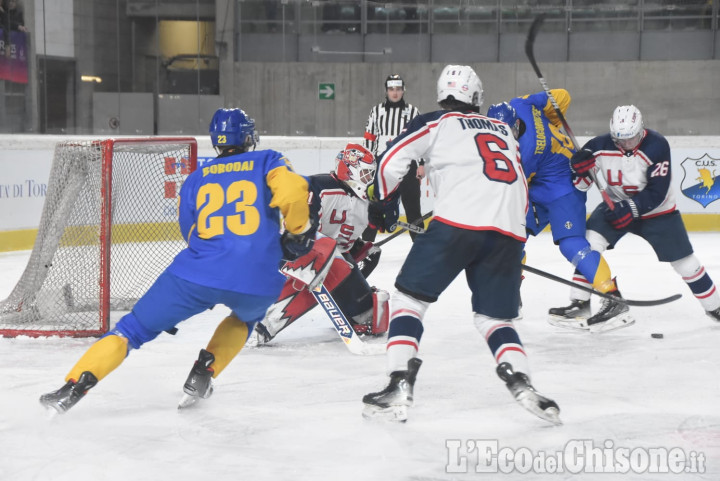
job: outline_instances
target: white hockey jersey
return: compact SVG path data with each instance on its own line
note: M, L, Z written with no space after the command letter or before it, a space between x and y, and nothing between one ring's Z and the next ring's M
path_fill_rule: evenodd
M647 218L671 212L676 209L676 203L671 184L671 157L669 144L663 135L646 128L642 141L633 151L623 152L614 143L609 134L593 138L582 147L594 153L599 175L605 179L609 196L615 202L630 199L635 203L641 218ZM575 181L579 190L586 190L592 184L589 179L580 178Z
M308 177L310 192L310 205L311 213L319 218L319 232L336 240L339 253L348 252L356 240L361 237L363 232L368 225L368 213L369 201L359 198L348 189L345 184L329 174L321 174Z
M521 164L517 142L506 124L496 119L491 119L477 113L441 110L416 117L383 155L379 162L377 183L379 188L380 198L385 198L396 189L399 183L408 170L412 159L425 158L427 176L436 195L433 219L456 227L471 230L494 230L524 242L526 238L525 222L528 205L528 188Z

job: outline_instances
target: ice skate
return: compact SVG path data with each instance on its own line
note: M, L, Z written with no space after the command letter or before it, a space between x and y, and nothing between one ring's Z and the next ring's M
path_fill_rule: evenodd
M407 418L407 408L413 405L413 390L418 370L423 362L417 358L413 358L408 361L408 370L396 371L392 372L390 376L390 381L387 387L379 392L367 394L363 398L364 408L363 413L363 417L367 419L379 419L397 422L406 422Z
M508 363L504 362L499 364L496 371L499 377L505 382L507 387L517 402L525 409L539 417L556 425L563 424L559 417L560 410L557 404L552 400L542 395L535 390L526 374L519 372L514 372L512 366Z
M715 320L720 322L720 308L718 308L712 311L707 311L706 314L711 318Z
M602 307L598 312L587 320L588 327L591 333L604 333L627 327L635 323L635 321L630 314L628 306L620 302L607 298L603 298ZM620 297L619 291L615 291L609 294L616 297Z
M572 300L571 304L568 306L549 309L549 315L548 322L553 326L579 330L588 330L587 319L591 316L590 305L590 300Z
M85 396L88 390L96 385L98 380L91 372L86 371L82 373L77 382L70 380L61 388L53 392L45 394L40 397L40 402L44 407L53 409L60 414L64 413L74 406L81 399Z
M256 323L254 331L250 335L247 340L245 346L248 347L256 347L265 344L274 338L273 337L262 323Z
M179 403L178 409L186 408L195 404L201 399L207 399L213 394L213 385L212 376L214 372L210 366L215 360L213 354L203 349L201 349L198 359L195 363L183 387L184 394Z

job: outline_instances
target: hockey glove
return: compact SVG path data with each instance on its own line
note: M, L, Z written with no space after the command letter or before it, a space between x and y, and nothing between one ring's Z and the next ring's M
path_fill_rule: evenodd
M589 175L591 170L596 166L595 157L592 151L587 149L583 149L573 154L570 160L570 167L574 173L581 177L585 177Z
M399 207L397 201L379 201L375 202L371 202L368 211L368 225L373 229L383 232L392 232L394 229L398 220L399 214Z
M607 205L603 204L604 212L604 216L607 222L615 229L623 229L629 226L633 220L639 217L639 213L635 204L632 200L624 200L619 202L615 202L613 211Z
M363 259L357 264L360 271L363 276L367 279L370 274L378 265L381 253L381 251L378 247L375 251L370 253Z
M310 219L310 227L304 232L297 234L293 234L286 230L281 237L281 243L283 254L283 259L290 261L294 260L310 252L314 244L318 225L312 215Z
M281 237L281 242L283 254L283 259L291 261L309 253L314 245L315 237L315 233L310 231L300 234L293 234L286 230Z

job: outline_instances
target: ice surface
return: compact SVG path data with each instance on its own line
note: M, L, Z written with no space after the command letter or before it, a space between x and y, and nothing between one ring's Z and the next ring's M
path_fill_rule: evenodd
M515 403L495 372L492 355L471 321L469 292L461 276L428 311L420 356L424 360L415 389L416 404L404 425L374 423L361 419L361 396L386 386L384 357L350 355L318 308L265 347L244 350L218 379L213 397L195 408L179 412L176 408L183 384L194 360L228 310L220 306L181 324L177 336L164 335L134 352L69 413L49 420L37 401L40 394L61 387L66 372L93 341L85 339L0 339L3 392L0 414L0 481L49 480L345 480L564 479L720 479L720 348L720 325L710 320L671 266L658 262L648 244L631 236L606 256L626 298L659 298L681 291L683 299L663 307L631 308L638 323L630 328L602 335L565 331L546 324L547 308L567 304L569 288L527 273L522 289L524 318L516 324L530 357L534 386L559 403L564 426L554 427L528 413ZM635 448L661 447L704 456L704 474L558 474L475 474L478 458L473 440L496 441L500 446L535 455L560 451L575 440L593 441L596 447ZM528 243L528 265L569 278L572 271L546 233ZM411 243L405 235L385 245L379 266L369 280L388 291ZM720 282L720 234L692 233L691 238L697 254L715 280ZM24 268L30 252L0 254L0 298L9 294ZM664 339L652 339L650 333L664 333Z

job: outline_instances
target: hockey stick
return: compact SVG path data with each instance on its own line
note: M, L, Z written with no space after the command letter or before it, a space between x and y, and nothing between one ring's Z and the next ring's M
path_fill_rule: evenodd
M383 245L393 239L404 233L407 229L402 226L398 226L401 230L392 234L386 238L374 244L375 247L379 247ZM422 217L411 224L418 226L422 224L422 223L433 215L433 211L430 211L422 216Z
M376 243L370 242L369 241L364 244L361 249L354 258L356 263L361 261L367 257L371 252L373 248L378 248L397 237L403 234L407 230L413 230L405 226L400 222L395 225L399 230L386 238ZM409 225L416 226L419 230L422 223L433 215L433 211L430 211L411 224L406 224ZM421 231L414 231L418 233L424 233L424 229Z
M526 54L537 76L539 81L546 93L564 129L577 151L580 147L556 100L552 94L539 68L534 55L534 45L536 37L545 18L545 14L541 14L536 17L531 25L526 41L525 48ZM596 168L588 172L597 187L604 201L611 210L614 210L614 204L606 190L607 186L601 176L597 176Z
M365 344L359 337L323 283L314 290L310 290L317 302L325 312L339 336L343 341L350 352L357 355L365 355L378 354L381 352L379 348L385 349L384 343L382 346Z
M682 294L677 294L664 298L653 300L632 300L619 297L613 296L565 279L527 265L522 265L523 270L534 274L578 289L598 296L616 301L629 306L643 306L645 307L661 305L674 301L681 298Z
M421 234L425 232L425 228L421 226L400 221L398 221L395 226L409 231L414 233Z

